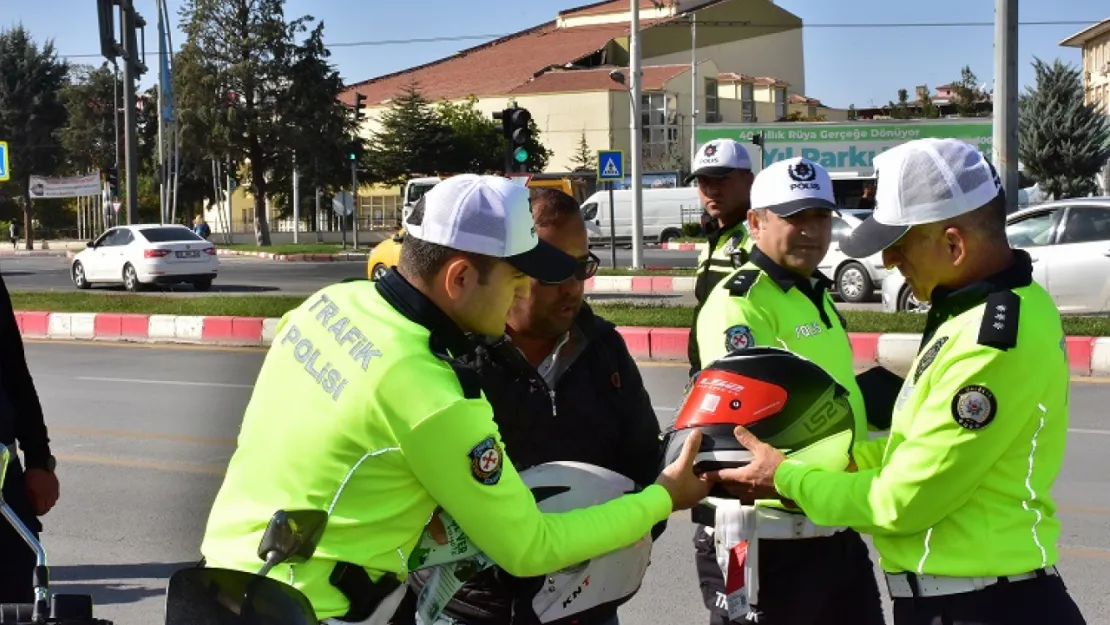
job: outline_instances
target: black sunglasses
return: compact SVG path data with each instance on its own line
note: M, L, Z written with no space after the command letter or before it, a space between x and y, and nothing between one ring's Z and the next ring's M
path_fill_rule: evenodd
M587 258L578 258L576 269L572 277L580 281L585 281L593 277L596 273L600 265L600 259L592 253L588 253ZM543 282L543 284L551 285L562 284L558 282Z

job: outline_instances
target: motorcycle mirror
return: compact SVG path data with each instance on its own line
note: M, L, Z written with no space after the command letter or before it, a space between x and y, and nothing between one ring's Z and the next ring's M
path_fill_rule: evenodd
M264 575L275 565L284 562L296 564L305 562L312 556L325 528L328 518L327 512L322 510L278 510L271 519L260 543L258 557L267 563L259 574Z
M319 625L318 621L310 602L304 594L291 585L247 572L226 569L197 567L179 570L171 576L167 586L164 625L271 625L278 622L284 625Z

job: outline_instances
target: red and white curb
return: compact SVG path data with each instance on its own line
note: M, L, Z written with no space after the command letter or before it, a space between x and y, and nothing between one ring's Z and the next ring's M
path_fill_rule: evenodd
M585 288L586 292L619 293L633 293L637 294L650 293L693 293L695 285L696 278L692 276L596 276L586 281Z
M678 243L668 242L660 244L660 249L670 251L703 251L706 247L707 243L703 242L693 243Z
M279 319L255 317L155 315L108 313L61 313L17 311L16 316L21 333L25 338L44 339L252 346L268 346L274 338ZM881 364L893 369L907 369L916 354L920 338L918 334L851 333L850 337L856 364ZM620 327L620 331L634 359L654 361L686 361L689 330L684 328ZM1110 337L1067 337L1068 360L1073 374L1088 376L1110 376Z

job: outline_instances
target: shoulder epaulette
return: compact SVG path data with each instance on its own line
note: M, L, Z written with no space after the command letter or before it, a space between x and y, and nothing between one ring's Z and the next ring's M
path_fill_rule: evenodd
M986 298L985 306L977 340L979 344L1005 351L1017 345L1019 321L1020 298L1011 291L1007 290L993 293Z
M757 269L740 270L727 282L726 287L730 294L735 297L746 296L754 284L761 271Z

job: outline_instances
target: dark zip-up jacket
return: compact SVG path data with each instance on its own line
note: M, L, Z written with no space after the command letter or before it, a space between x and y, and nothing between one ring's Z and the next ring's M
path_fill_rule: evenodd
M22 339L9 294L4 281L0 277L0 396L0 444L9 444L18 441L19 447L24 453L24 464L26 468L46 468L50 454L49 442L42 409L26 360Z
M481 377L483 390L492 407L508 456L518 471L552 461L575 461L593 464L621 473L642 486L653 484L658 475L662 456L659 423L635 361L613 324L595 315L585 303L575 323L586 345L557 381L556 388L551 389L515 346L506 340L477 346L463 361L476 368ZM524 618L512 619L513 612L529 605L544 578L519 579L497 568L482 572L458 591L445 613L472 625L503 625L529 622ZM591 615L580 620L580 625L605 622L616 612L615 608L604 614ZM417 593L430 573L422 570L409 575L410 582ZM661 522L652 532L657 539L666 524Z

